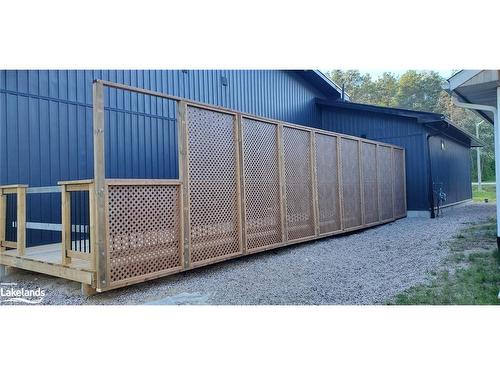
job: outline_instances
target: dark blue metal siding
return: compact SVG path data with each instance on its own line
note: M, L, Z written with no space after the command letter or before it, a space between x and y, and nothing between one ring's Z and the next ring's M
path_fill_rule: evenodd
M342 109L327 108L323 109L323 129L358 136L363 136L367 138L393 144L402 147L406 150L406 172L407 200L408 210L428 210L428 200L427 167L425 155L427 151L426 142L426 133L422 125L418 124L416 119L367 112Z
M431 158L432 162L432 178L435 185L440 183L447 196L445 204L449 204L466 200L472 198L471 176L470 165L470 157L469 148L448 138L440 136L432 136L429 140ZM444 142L444 150L441 146L442 141Z
M0 71L0 122L1 147L0 158L1 168L0 183L27 183L32 186L53 185L57 180L90 178L92 174L92 81L97 78L144 88L207 103L230 108L257 115L310 126L321 126L321 113L315 104L315 98L323 95L295 72L274 70L250 70L246 71L218 70L88 71L6 71ZM107 149L111 157L108 161L107 172L110 177L156 177L172 178L177 175L177 135L175 127L176 108L173 102L106 88L105 101L107 109L106 120L112 142L107 139ZM138 163L146 168L144 160L135 160L142 157L161 164L145 171L137 171ZM132 146L130 141L136 136L141 147L132 153L127 146ZM157 153L166 151L168 155L162 161ZM126 124L123 128L116 125L121 121ZM147 152L156 153L148 157ZM228 85L223 84L224 77ZM135 131L133 123L138 126Z
M106 177L111 178L150 178L163 179L178 178L178 160L177 143L178 137L176 121L177 105L175 101L115 89L105 88L105 125ZM93 153L90 147L89 154Z
M323 94L296 72L273 70L190 70L128 70L122 71L80 70L0 71L0 184L24 183L33 186L51 186L62 180L88 179L93 176L92 127L92 83L94 79L104 79L233 109L257 115L310 126L321 127L321 112L314 102L317 97L324 98ZM178 174L176 112L175 102L113 89L105 89L106 153L106 176L112 178L176 178ZM28 221L60 223L60 197L56 194L28 196ZM54 232L28 230L28 245L59 240L59 235Z

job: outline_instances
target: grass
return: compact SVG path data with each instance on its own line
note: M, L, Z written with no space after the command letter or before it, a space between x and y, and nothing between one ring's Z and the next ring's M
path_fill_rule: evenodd
M483 185L482 187L482 191L478 191L477 185L473 185L472 188L473 201L478 202L483 202L486 197L490 202L495 202L496 198L495 193L496 193L496 189L495 185Z
M389 304L414 305L495 305L500 304L498 297L500 289L500 257L496 245L496 222L493 218L485 222L473 224L459 233L449 244L451 252L444 265L444 270L433 274L433 281L429 284L424 284L413 287L395 297Z

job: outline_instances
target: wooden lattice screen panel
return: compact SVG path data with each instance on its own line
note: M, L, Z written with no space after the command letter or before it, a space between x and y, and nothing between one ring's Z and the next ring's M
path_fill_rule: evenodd
M393 172L392 151L391 147L379 146L378 149L378 175L380 176L379 183L380 207L380 220L387 220L393 218Z
M342 138L341 149L342 192L343 200L343 218L344 228L350 228L362 225L360 175L358 141L346 138Z
M180 187L176 185L108 185L108 245L109 280L111 284L132 281L136 278L167 273L182 269L182 257L180 249Z
M315 235L313 205L312 180L311 159L311 133L307 131L289 127L283 127L284 157L286 197L286 216L288 231L288 240L294 240Z
M223 259L242 252L239 239L240 233L238 206L237 160L236 137L236 116L225 113L192 106L188 106L186 115L189 147L189 161L188 165L189 187L189 230L190 262L194 265L211 262L218 259Z
M96 281L100 291L135 283L248 254L338 233L361 229L402 217L406 214L405 154L403 149L378 142L253 116L228 109L172 98L167 95L131 88L143 95L155 96L177 102L175 120L171 113L165 121L176 122L178 140L179 176L178 180L132 180L106 179L105 167L104 136L97 136L106 130L102 96L94 85L94 144L101 150L94 155L99 170L93 178L96 191L105 191L104 196L94 194L94 207L96 228ZM117 119L110 128L118 128L122 125ZM123 84L115 89L124 89Z
M316 134L315 137L317 186L318 194L319 218L320 232L321 234L333 232L341 229L339 185L337 149L337 137L324 134Z
M363 195L365 225L379 221L378 202L377 173L377 164L376 160L377 152L377 145L370 143L362 142L362 160L363 182Z
M406 205L405 182L405 157L404 150L398 149L393 149L394 163L394 212L396 217L400 217L406 215Z
M246 232L247 250L249 251L282 242L283 238L282 230L281 215L278 136L277 125L242 117L242 122L244 171Z

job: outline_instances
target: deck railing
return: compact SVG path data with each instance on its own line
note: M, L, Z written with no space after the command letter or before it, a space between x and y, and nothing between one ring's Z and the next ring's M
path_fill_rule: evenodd
M26 249L27 230L32 229L56 231L61 231L61 263L68 266L73 259L89 260L93 269L95 265L94 257L91 251L92 247L94 218L94 193L92 180L71 181L60 182L59 186L37 187L30 187L26 185L12 185L0 186L0 251L4 252L8 249L17 249L17 256L24 256ZM50 194L61 192L61 224L49 223L35 223L27 222L26 199L27 194Z
M26 246L26 191L27 185L7 185L5 186L0 186L0 251L4 251L8 248L16 248L19 256L24 255ZM16 200L15 202L16 214L15 218L11 215L13 210L8 210L8 199L12 199L15 195ZM6 235L8 231L7 226L11 228L15 225L12 224L15 223L16 231L16 237L14 242L11 238L7 239Z
M62 263L66 265L70 264L72 258L90 261L93 269L95 265L92 243L94 239L94 222L95 218L94 213L95 209L94 198L95 197L93 180L78 180L76 181L67 181L59 182L61 189L61 221L62 225L61 236Z

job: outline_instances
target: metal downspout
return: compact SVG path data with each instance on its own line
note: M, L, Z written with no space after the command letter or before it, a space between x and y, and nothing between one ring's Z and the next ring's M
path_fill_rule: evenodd
M494 118L494 138L495 160L495 169L496 191L496 205L497 227L497 246L500 251L500 205L499 201L500 173L500 135L498 119L498 112L500 108L500 85L497 89L497 103L496 107L494 106L482 105L470 103L466 103L459 101L456 97L452 96L452 100L453 104L459 107L468 109L493 112Z

